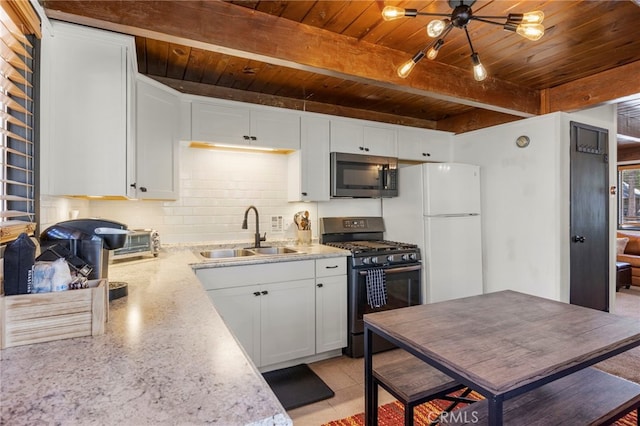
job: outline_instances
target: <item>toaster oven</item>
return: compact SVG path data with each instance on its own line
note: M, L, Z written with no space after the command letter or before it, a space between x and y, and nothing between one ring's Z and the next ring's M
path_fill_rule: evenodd
M158 232L152 229L137 229L131 231L127 236L123 247L113 250L111 254L111 260L117 260L145 256L150 256L157 257L160 249L160 240Z

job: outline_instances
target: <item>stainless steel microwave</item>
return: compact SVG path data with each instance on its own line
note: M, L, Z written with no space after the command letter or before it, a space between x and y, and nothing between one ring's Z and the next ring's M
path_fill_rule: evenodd
M393 197L398 196L398 173L397 158L333 152L330 155L331 179L331 198L345 197L356 198L370 198Z

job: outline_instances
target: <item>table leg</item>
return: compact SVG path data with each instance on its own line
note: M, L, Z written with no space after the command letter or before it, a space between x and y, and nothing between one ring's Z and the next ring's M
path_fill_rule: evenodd
M501 426L503 423L503 400L502 396L493 396L488 399L488 418L490 426Z
M373 385L372 372L372 347L373 333L365 324L364 335L364 359L365 381L365 426L376 426L378 421L377 416L377 408L374 404L375 400L373 393L375 390Z

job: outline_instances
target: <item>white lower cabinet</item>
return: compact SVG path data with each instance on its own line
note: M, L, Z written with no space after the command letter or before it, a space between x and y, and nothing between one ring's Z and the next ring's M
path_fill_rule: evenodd
M218 311L256 366L263 367L317 354L346 346L346 299L347 295L346 278L346 257L335 258L212 268L198 269L196 273ZM331 275L323 274L317 276L318 269L324 270L325 265Z
M277 283L266 285L261 290L261 308L260 312L261 326L261 347L260 365L268 365L315 354L315 328L314 307L315 303L314 278L310 279Z
M322 259L316 260L316 280L315 305L316 327L316 352L319 353L341 348L347 346L347 290L346 257Z
M258 367L260 364L260 354L261 336L260 329L261 299L253 294L260 291L260 286L251 286L247 287L237 287L225 288L217 290L208 290L208 294L222 318L230 329L234 332L235 336L247 353Z
M226 323L257 366L268 365L314 354L314 296L313 279L283 282L252 286L235 287L209 291L209 296Z

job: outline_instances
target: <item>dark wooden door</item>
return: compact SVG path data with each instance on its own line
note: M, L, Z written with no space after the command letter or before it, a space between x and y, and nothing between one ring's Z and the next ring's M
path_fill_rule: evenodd
M608 223L609 219L608 198L608 137L607 130L571 121L570 194L571 201L570 210L570 303L604 311L609 311L609 252Z

